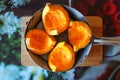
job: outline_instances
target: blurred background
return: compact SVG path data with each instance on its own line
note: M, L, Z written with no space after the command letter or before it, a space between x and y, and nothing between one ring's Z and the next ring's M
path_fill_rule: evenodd
M103 64L97 67L78 67L67 72L61 73L53 73L39 67L33 66L22 66L20 60L21 62L21 33L22 21L22 17L27 16L32 16L35 12L41 8L43 8L47 2L55 4L64 4L68 5L69 3L70 2L72 7L74 7L75 8L86 16L100 16L103 20L104 32L104 36L110 36L114 37L116 36L120 36L120 0L69 0L69 1L67 0L0 0L0 80L107 80L111 74L111 73L116 67L120 65L120 56L117 56L117 59L116 56L116 55L120 55L120 48L118 47L117 46L117 50L118 51L114 50L116 47L113 47L111 48L115 54L106 54L104 57L105 60L104 60ZM108 60L111 59L111 55L113 57L112 60L115 56L115 58L113 61L109 62L106 61L106 59ZM87 74L89 74L86 72L92 72L94 74L92 75L88 76ZM96 75L93 75L95 74L95 70L98 70ZM112 64L115 66L108 66ZM118 80L115 77L114 80ZM113 78L111 79L108 80L113 80ZM84 78L84 76L86 77L88 78ZM109 47L105 48L108 49Z

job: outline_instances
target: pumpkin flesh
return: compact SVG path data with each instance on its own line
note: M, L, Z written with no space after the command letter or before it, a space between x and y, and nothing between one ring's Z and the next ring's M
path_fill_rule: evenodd
M50 35L57 35L61 33L66 30L69 24L69 16L67 12L62 6L58 5L53 5L47 4L43 10L42 14L42 18L43 22L46 32Z
M90 28L89 27L86 23L79 21L71 21L69 25L68 32L68 37L69 41L72 45L75 52L79 51L78 50L83 48L87 46L89 43L91 39L91 33L92 35Z
M48 59L48 63L50 67L53 72L63 72L70 69L70 67L71 69L74 64L75 58L75 54L71 46L68 44L64 42L59 42L57 45L51 52Z
M27 48L31 51L36 54L40 54L39 55L48 53L54 46L56 43L56 39L55 41L54 37L48 35L43 31L39 29L35 29L28 31L26 35L26 42Z

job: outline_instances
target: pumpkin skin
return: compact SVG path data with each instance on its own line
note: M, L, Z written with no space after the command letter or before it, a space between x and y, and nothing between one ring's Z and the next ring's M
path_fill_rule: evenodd
M59 42L56 46L51 52L48 58L48 63L50 67L53 72L63 72L68 70L72 68L74 64L75 60L75 54L71 46L68 44L64 42Z
M78 50L83 48L87 46L91 40L92 33L91 30L87 24L83 22L79 21L71 21L68 28L68 37L69 41L72 45L75 52L79 51Z
M54 37L50 36L46 33L40 29L35 29L28 31L26 35L26 44L28 49L35 54L41 55L44 54L48 53L54 46L56 43L56 41Z
M44 27L46 31L49 35L58 35L67 29L69 24L70 18L69 20L69 15L65 9L61 6L60 5L56 5L46 4L46 5L43 10L42 15L42 19L44 26Z

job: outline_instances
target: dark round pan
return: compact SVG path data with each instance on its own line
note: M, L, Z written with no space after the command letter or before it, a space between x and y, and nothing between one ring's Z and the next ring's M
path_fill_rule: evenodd
M106 39L105 37L99 37L95 38L97 37L93 37L92 36L91 41L85 48L79 50L76 54L76 58L75 63L73 67L74 68L78 66L85 60L89 53L93 44L97 44L108 45L120 45L120 39L113 38L112 40L108 38ZM44 30L42 22L42 10L44 9L41 9L35 13L32 17L28 23L25 33L24 40L25 42L26 37L26 33L30 30L36 28L40 28ZM48 65L47 58L48 55L38 55L34 54L30 51L27 49L27 46L26 48L31 59L32 60L39 66L43 68L51 71L51 70ZM88 24L89 26L89 23L85 17L86 16L83 16L80 12L73 8L69 6L61 4L58 4L64 7L67 11L71 19L76 20L82 21ZM117 40L115 41L117 42L112 42L114 41L113 39ZM107 43L106 42L107 39Z

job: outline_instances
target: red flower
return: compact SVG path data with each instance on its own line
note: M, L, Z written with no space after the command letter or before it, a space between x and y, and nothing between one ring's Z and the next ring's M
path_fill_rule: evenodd
M118 11L114 13L111 17L112 21L115 23L120 23L120 11Z
M102 7L103 13L106 15L110 15L114 14L117 8L115 4L111 2L106 2Z

